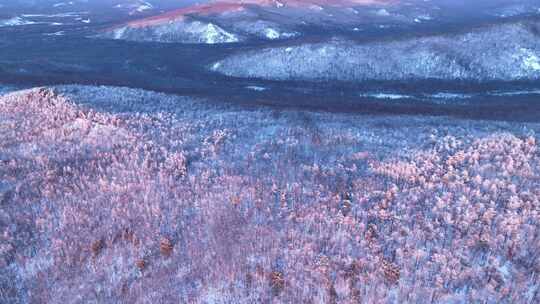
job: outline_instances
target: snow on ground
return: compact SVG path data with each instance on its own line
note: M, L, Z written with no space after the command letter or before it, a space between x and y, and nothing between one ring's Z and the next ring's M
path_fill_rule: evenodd
M229 76L281 80L342 81L431 79L450 80L533 80L540 79L540 43L535 30L537 22L519 22L479 28L464 34L432 36L388 41L361 43L338 39L317 43L269 48L254 51L240 52L220 61L218 65L210 65L212 70Z
M42 18L68 18L84 16L90 14L87 12L66 12L66 13L46 14L22 14L21 16L25 18L35 18L37 17Z
M246 88L250 90L262 92L262 91L266 91L267 89L266 87L256 86L247 86Z
M538 4L516 4L510 3L500 8L492 9L491 12L493 15L504 18L508 18L521 15L532 15L540 13L540 8Z
M142 0L134 0L136 1L131 1L124 3L120 3L114 6L114 8L120 9L128 11L130 15L133 15L143 13L151 10L154 9L154 5L152 3Z
M407 116L368 116L260 108L256 110L191 98L124 88L65 86L52 90L44 88L16 92L0 97L0 240L0 303L32 303L47 299L48 303L82 302L179 303L345 303L432 303L538 303L538 275L540 182L539 124L460 120L456 118Z
M68 19L75 18L75 20L85 20L81 16L87 15L87 12L69 12L71 13L48 14L25 14L7 19L0 20L0 27L26 26L27 25L49 25L56 26L63 25L63 22L53 21L49 20L54 18L59 19L57 18ZM89 19L87 19L89 23Z
M136 41L148 41L171 42L212 44L223 43L233 43L241 40L238 36L227 31L215 24L198 21L192 21L178 20L173 22L157 26L139 28L135 27L125 26L104 33L99 37L118 39L122 39Z
M240 40L233 34L229 33L218 26L211 23L202 26L202 30L197 28L202 25L199 22L195 22L191 24L193 25L193 32L197 32L200 31L201 35L201 41L206 44L225 43L230 43L237 42Z
M36 22L22 18L23 17L15 17L8 19L0 20L0 27L19 26L25 25L29 25L36 24Z
M379 99L392 100L400 100L413 98L413 96L401 94L389 93L363 93L359 95L362 97L366 97Z
M444 92L441 92L433 94L426 96L430 98L441 99L469 99L473 97L475 95L471 94L455 93Z
M261 39L272 40L287 39L299 36L301 33L296 32L289 28L280 24L273 22L261 20L248 20L235 22L232 26L232 30L236 32L241 33L245 35L253 36Z
M536 52L530 49L525 48L521 48L520 50L522 59L523 61L522 65L523 65L525 69L530 69L534 71L540 71L540 60Z
M531 89L527 90L506 90L488 91L481 93L471 93L449 92L440 92L428 94L426 93L422 94L410 95L387 91L387 92L364 92L357 94L361 97L388 100L422 99L435 100L468 100L477 97L482 97L482 98L498 96L498 97L505 96L510 97L528 95L540 95L540 89Z
M68 2L62 2L56 3L52 6L56 8L61 7L69 6L74 4L73 0Z
M150 3L145 1L141 1L141 3L136 9L137 12L142 12L153 9L153 5Z
M65 31L56 31L58 32L43 33L44 36L61 36L65 35Z
M113 31L112 32L112 38L115 39L122 39L123 36L124 38L124 33L129 29L126 27L120 27L122 28L118 28Z
M540 95L540 89L534 89L532 90L527 90L507 91L500 91L490 92L489 95L496 96L505 96L510 97L514 96L527 95Z

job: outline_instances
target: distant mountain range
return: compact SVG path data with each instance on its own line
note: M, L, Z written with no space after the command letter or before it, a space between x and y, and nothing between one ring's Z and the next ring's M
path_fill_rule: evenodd
M366 16L374 23L390 15L386 8L395 5L398 1L380 0L335 0L331 1L309 0L263 0L229 1L225 0L196 5L151 17L133 21L107 30L102 36L108 38L138 41L177 42L186 43L231 43L245 41L251 39L276 40L296 37L302 34L306 29L323 26L328 29L340 28L348 24L352 26L359 20L367 21ZM365 8L370 8L369 12L365 12Z
M137 19L109 28L99 35L99 37L136 41L174 42L185 43L233 43L254 40L281 40L299 37L315 31L322 31L339 33L361 32L367 27L377 26L383 29L424 24L435 24L453 19L465 18L472 19L468 14L475 14L475 17L488 16L495 18L507 18L520 15L540 15L540 4L533 1L521 1L481 0L471 4L465 10L463 1L429 1L411 0L407 1L389 0L334 0L330 1L314 0L249 0L241 1L219 0L168 11L147 18Z
M142 51L152 44L170 43L187 44L227 44L227 47L195 48L184 44L186 52L196 52L182 69L172 63L148 64L146 71L156 69L174 71L185 70L186 66L205 72L205 76L238 80L320 81L341 82L430 80L453 81L537 81L540 77L540 2L531 0L478 0L473 3L465 0L331 0L248 0L242 1L220 0L189 5L188 1L166 0L77 0L64 2L19 0L19 13L7 14L5 9L0 10L0 32L12 33L1 40L5 43L20 35L19 28L38 28L37 33L53 41L72 29L70 23L82 29L72 37L91 37L142 42L128 45L111 43L111 47L140 47ZM43 9L35 12L29 6L37 2ZM96 12L105 12L106 18L96 19ZM133 64L126 59L125 67L134 68ZM17 69L15 74L28 73L23 69ZM14 5L0 0L0 5ZM70 63L60 68L77 66ZM4 70L8 70L10 65L4 65ZM167 45L174 49L177 45Z
M540 21L519 21L512 23L505 23L487 26L457 34L448 34L406 38L389 41L377 41L365 43L357 43L353 41L337 39L328 41L287 46L270 47L259 50L235 54L212 65L211 69L229 76L278 80L362 81L369 80L378 81L416 79L499 81L526 80L540 79Z
M540 4L532 1L481 1L466 5L460 1L337 0L333 1L309 0L259 0L237 1L222 0L187 7L151 17L139 19L106 30L100 37L135 41L218 44L257 41L292 40L284 43L262 45L248 51L239 51L208 66L209 70L229 76L270 80L344 81L387 81L413 79L425 80L526 81L540 79ZM393 36L385 35L390 31L397 31Z
M201 1L191 0L96 0L0 0L0 19L6 19L16 17L12 14L30 13L37 14L52 14L66 12L85 11L92 15L103 13L115 13L120 19L124 19L124 16L138 18L158 14L166 11L193 4Z

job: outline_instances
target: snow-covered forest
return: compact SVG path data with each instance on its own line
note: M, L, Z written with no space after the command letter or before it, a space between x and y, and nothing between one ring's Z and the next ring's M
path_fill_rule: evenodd
M464 33L439 35L423 37L405 37L401 39L381 42L361 43L339 39L333 41L271 48L233 55L212 65L210 69L231 76L286 80L349 81L427 79L489 81L536 80L540 78L540 22L521 21L516 23L499 24L487 26Z
M67 86L20 91L0 97L0 280L0 303L478 303L537 303L540 299L540 232L540 151L538 147L539 124L460 120L446 117L382 116L309 112L260 107L252 109L133 89L106 87Z

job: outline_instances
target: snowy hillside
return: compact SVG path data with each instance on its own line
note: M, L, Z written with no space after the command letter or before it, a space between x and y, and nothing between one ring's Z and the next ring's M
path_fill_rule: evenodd
M540 37L539 32L540 22L519 22L515 23L482 27L463 34L430 36L415 38L408 38L391 41L359 43L337 39L327 42L311 44L295 45L260 50L234 55L212 65L209 69L231 76L283 80L299 79L304 80L331 80L350 81L373 80L433 79L452 80L456 79L477 80L531 80L540 79Z
M501 304L540 304L540 0L0 0L0 304Z
M367 116L258 108L252 110L194 99L123 88L69 86L54 90L43 88L17 92L0 97L0 295L0 303L83 303L306 303L316 299L317 303L537 303L539 235L540 159L538 144L539 125L423 117Z
M477 18L495 21L518 17L540 16L540 5L532 0L513 0L509 1L493 0L480 0L470 4L469 10L463 11L461 2L447 1L350 0L321 1L317 0L258 0L240 1L218 0L197 4L174 10L167 10L160 14L135 20L106 29L103 37L142 41L179 42L207 41L204 31L198 39L193 39L192 32L186 33L181 25L186 20L194 20L209 24L219 25L222 30L237 37L243 37L247 40L285 40L296 37L309 36L316 32L355 33L361 37L365 35L364 31L375 28L391 30L410 27L431 28L439 22L450 23L454 22L458 23ZM114 35L119 31L127 28L128 35ZM216 41L235 42L234 39L222 39Z
M0 20L0 27L16 26L27 25L35 24L35 22L34 21L26 20L20 17L14 17L12 18Z
M217 25L209 23L193 20L177 20L169 23L151 27L136 27L126 26L112 30L101 35L98 37L136 41L149 41L170 42L193 43L215 44L216 43L231 43L240 41L242 38L228 32Z
M315 24L330 24L329 20L337 20L337 24L346 23L357 17L351 7L355 6L364 6L379 4L383 5L387 1L347 1L343 0L335 1L308 1L304 0L286 1L267 1L254 0L250 1L212 1L207 4L200 4L181 9L166 12L163 14L137 20L128 23L105 31L101 37L128 40L190 43L212 41L216 43L226 43L242 41L241 37L269 40L278 40L296 37L302 34L295 30L298 26L305 25L309 22ZM222 38L217 39L207 38L206 30L185 30L186 27L200 27L197 22L213 27L210 32L216 28Z

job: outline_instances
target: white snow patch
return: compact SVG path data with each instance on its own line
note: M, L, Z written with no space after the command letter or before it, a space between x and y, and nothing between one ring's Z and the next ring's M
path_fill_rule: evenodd
M433 17L429 15L425 14L426 15L421 15L417 17L417 18L421 20L428 21L433 20Z
M75 17L79 17L82 15L87 15L90 13L82 11L84 12L72 12L53 14L22 14L21 17L26 17L30 18L34 17L49 18L64 18Z
M219 69L221 66L221 62L217 62L213 64L212 69L215 70Z
M245 88L252 90L260 92L268 90L266 89L268 88L257 86L248 86Z
M381 9L376 12L376 13L378 16L382 16L386 17L392 15L388 12L389 11L385 9Z
M283 32L285 33L281 33L281 37L284 38L290 38L298 36L298 33L294 32Z
M267 28L265 31L265 36L269 39L273 40L275 39L279 39L281 36L279 32L271 28Z
M361 97L374 98L379 99L394 100L405 99L409 99L413 97L409 95L398 94L392 93L366 93L364 94L360 94Z
M63 31L59 31L57 32L49 33L45 33L42 35L49 36L61 36L65 34L65 32Z
M25 18L17 17L13 17L13 18L2 20L0 20L0 27L17 26L27 25L36 24L36 22L24 19Z
M473 96L469 94L451 93L445 92L441 92L439 93L433 94L428 96L428 97L438 99L465 99L472 98Z
M514 91L500 92L502 91L492 92L488 93L488 95L501 97L506 96L511 97L511 96L530 95L540 95L540 89L535 89L537 90L528 90Z
M414 18L414 22L419 23L421 23L425 21L429 21L434 20L432 19L434 18L429 15L421 15Z
M540 71L540 59L532 50L525 48L521 48L520 50L523 63L522 62L522 66L526 69L537 71Z
M144 12L144 11L152 9L152 7L150 6L144 5L139 6L136 10L136 11L140 12Z
M203 42L208 44L225 43L232 43L240 41L235 35L228 32L224 30L218 26L210 23L203 29L201 38Z
M297 36L297 33L293 32L281 32L272 28L266 28L264 31L264 36L268 39L273 40L285 38L289 38Z
M126 31L127 31L127 27L123 27L121 28L115 29L113 32L113 39L121 39L123 38Z
M58 7L61 7L69 5L73 5L74 3L75 2L71 1L67 3L63 2L57 3L52 6L56 8Z
M149 10L153 8L151 5L144 4L142 5L141 5L135 10L139 12L145 12L143 11Z
M320 47L319 50L319 54L323 56L326 56L327 55L329 50L327 49L330 49L326 46L322 46L324 47Z

